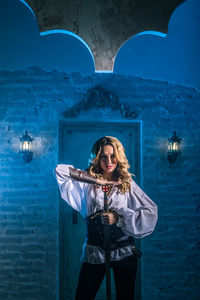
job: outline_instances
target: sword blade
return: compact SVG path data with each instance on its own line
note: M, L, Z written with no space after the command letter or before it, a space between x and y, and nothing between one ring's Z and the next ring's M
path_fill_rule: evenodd
M105 262L106 280L106 298L107 300L111 300L111 288L110 271L110 230L109 225L104 225L104 230L105 248Z
M105 225L104 223L104 233L105 251L105 262L106 280L106 300L111 300L111 288L110 271L110 225ZM108 212L108 201L107 194L108 193L104 192L104 208L105 212Z

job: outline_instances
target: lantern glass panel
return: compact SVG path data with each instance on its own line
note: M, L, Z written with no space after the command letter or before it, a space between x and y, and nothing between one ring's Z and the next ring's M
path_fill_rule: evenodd
M32 152L33 146L32 142L33 141L29 142L29 151Z
M170 142L168 146L168 150L171 151L172 151L172 143Z
M28 143L29 142L25 141L23 143L23 152L27 152L29 147L28 148Z
M178 143L176 142L174 142L173 149L174 151L178 151Z

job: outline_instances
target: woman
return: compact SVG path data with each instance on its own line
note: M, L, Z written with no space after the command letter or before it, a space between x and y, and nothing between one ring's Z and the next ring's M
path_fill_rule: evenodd
M117 300L134 300L134 289L137 265L137 252L134 243L134 238L142 238L152 233L155 227L157 220L157 206L140 188L132 179L131 174L128 172L129 166L123 146L117 138L106 136L96 141L92 149L90 166L85 172L77 170L72 166L62 164L57 166L55 172L61 195L64 200L85 218L87 227L87 235L81 259L82 262L76 294L76 300L86 299L90 300L94 299L96 294L105 275L105 256L104 225L109 225L110 231L110 259L114 274L116 289ZM109 211L105 212L104 207L104 192L101 187L106 185L108 188L107 194Z

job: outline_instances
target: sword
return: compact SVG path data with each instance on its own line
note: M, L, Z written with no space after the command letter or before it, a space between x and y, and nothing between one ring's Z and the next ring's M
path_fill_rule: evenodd
M104 224L104 233L105 251L105 262L106 280L106 300L111 300L111 289L110 270L110 229L109 225ZM109 190L108 185L102 186L102 188L104 194L104 210L105 212L109 212L108 207L108 199L107 194Z

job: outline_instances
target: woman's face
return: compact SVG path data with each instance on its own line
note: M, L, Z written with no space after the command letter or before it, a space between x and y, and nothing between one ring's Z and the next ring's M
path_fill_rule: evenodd
M113 146L109 145L106 145L105 147L104 145L100 156L100 166L103 172L104 178L106 179L110 179L112 176L113 171L116 169L117 165L117 159L115 156Z

